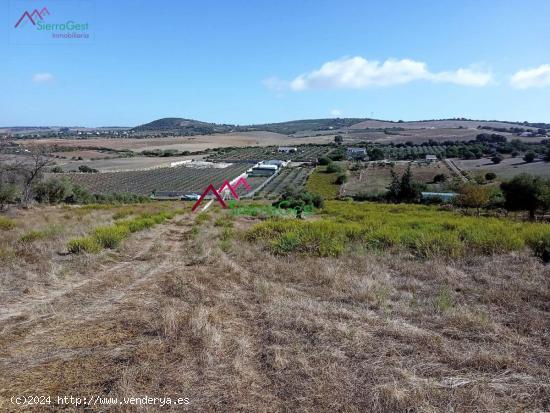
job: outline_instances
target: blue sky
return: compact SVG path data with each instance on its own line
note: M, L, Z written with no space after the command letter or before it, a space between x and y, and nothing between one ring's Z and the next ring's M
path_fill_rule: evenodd
M33 1L2 1L0 40L0 126L27 125L132 126L170 115L208 121L245 124L334 116L408 120L453 117L550 122L550 2L545 0L499 1L326 1L322 0L236 1L99 1L88 2L49 0ZM39 44L13 42L13 38L32 26L13 28L22 11L46 6L51 13L43 19L56 24L70 19L89 22L89 40L62 40L46 38Z

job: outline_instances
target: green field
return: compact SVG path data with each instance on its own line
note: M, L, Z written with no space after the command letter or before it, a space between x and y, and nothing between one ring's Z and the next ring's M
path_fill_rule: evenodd
M306 183L306 189L310 192L320 195L326 199L332 199L336 198L339 194L339 190L340 186L335 183L339 173L326 173L326 166L319 166L310 174L308 179Z
M426 258L438 257L457 258L472 254L483 255L523 250L527 246L540 255L550 243L550 226L540 223L529 223L496 218L476 217L466 217L457 213L440 210L434 207L414 205L394 205L370 203L358 203L338 201L329 201L321 211L321 219L301 221L297 220L270 220L255 226L248 234L249 239L263 242L272 252L282 254L296 252L324 256L340 255L345 249L353 246L365 249L407 251L419 257Z

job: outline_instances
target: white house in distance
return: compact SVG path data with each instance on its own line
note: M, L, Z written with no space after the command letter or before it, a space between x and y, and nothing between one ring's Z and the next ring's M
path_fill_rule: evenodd
M278 148L278 152L283 153L290 153L297 152L297 148L295 147L291 147L281 146L279 147Z
M367 154L366 148L358 147L348 147L346 151L347 155L349 158L358 159L365 159L366 157L366 152Z
M425 158L426 162L437 162L437 160L438 160L436 155L432 155L428 154Z

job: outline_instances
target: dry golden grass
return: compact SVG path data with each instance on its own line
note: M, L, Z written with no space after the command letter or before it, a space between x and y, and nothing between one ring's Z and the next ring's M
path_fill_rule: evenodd
M276 257L245 241L239 234L255 221L236 217L233 230L216 224L222 212L215 210L208 221L188 215L175 217L171 222L131 236L119 249L91 256L56 256L61 240L34 242L35 250L13 259L24 267L22 271L13 264L4 267L0 318L0 399L22 392L28 394L138 396L145 395L190 397L192 411L279 411L414 412L542 411L550 409L549 270L535 259L524 254L471 257L456 261L416 260L407 255L355 251L336 258L297 256ZM89 231L92 226L112 222L113 210L93 210L76 220L65 220L63 214L74 212L59 208L47 208L28 212L6 245L11 248L21 234L39 223L67 222L68 237ZM178 408L142 408L118 406L107 411L182 411ZM22 411L5 403L8 411ZM15 281L24 271L25 279Z

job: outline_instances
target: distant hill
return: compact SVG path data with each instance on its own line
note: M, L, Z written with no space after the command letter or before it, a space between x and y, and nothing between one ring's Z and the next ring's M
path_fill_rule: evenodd
M427 128L439 129L443 128L447 129L454 128L476 128L480 127L499 128L505 128L507 129L520 127L525 128L533 128L544 127L542 123L524 123L514 122L492 121L464 119L450 119L430 120L410 121L406 122L400 121L390 121L371 119L366 119L351 126L351 129L378 129L391 128L414 129L429 129Z
M381 129L452 129L463 128L474 129L478 128L497 129L525 128L550 127L550 125L542 123L529 123L475 120L461 118L457 119L446 119L411 121L391 121L363 118L333 118L307 119L273 123L246 125L234 125L211 123L182 118L162 118L134 128L133 131L146 133L161 132L177 133L183 135L191 135L236 132L244 132L265 131L287 135L308 132L333 131L337 132L345 128L356 130Z
M192 119L178 118L162 118L134 128L132 130L136 132L171 132L186 135L207 134L229 132L235 129L235 125L228 125L204 122Z
M284 134L292 134L305 131L309 131L336 130L344 127L348 127L366 120L363 118L324 118L322 119L314 119L298 120L276 123L259 124L246 126L240 126L238 130L245 131L266 131Z

